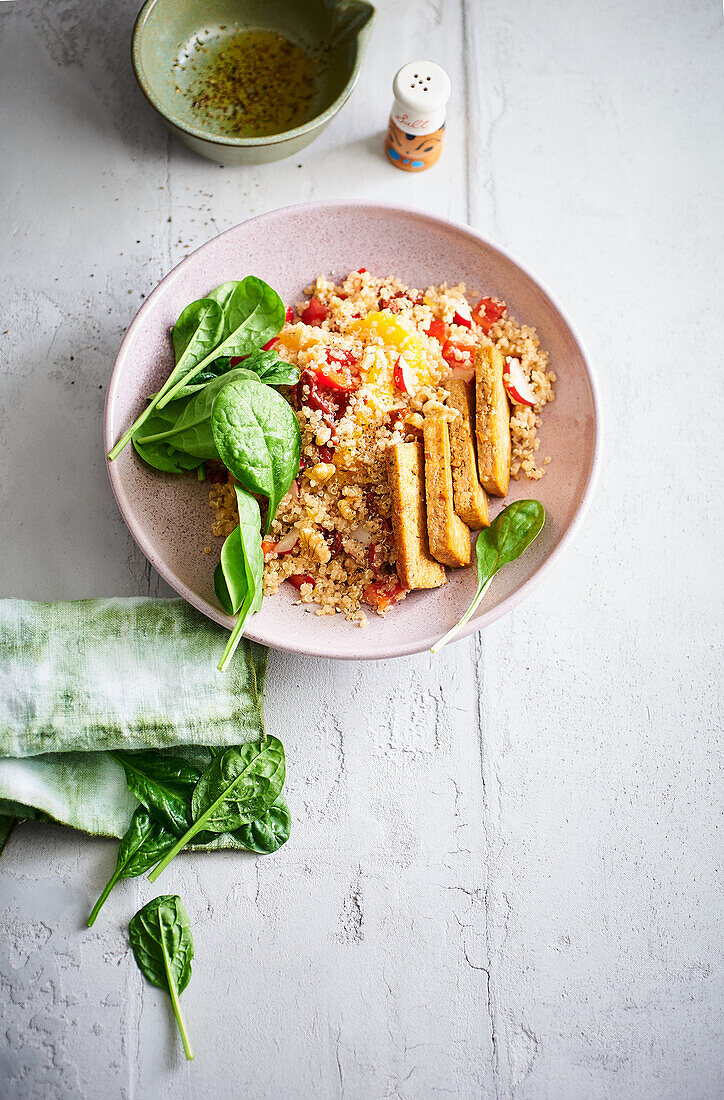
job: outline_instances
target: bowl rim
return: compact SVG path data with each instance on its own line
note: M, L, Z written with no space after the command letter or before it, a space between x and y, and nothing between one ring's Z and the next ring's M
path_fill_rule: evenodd
M175 280L186 263L214 242L237 231L241 226L273 219L283 212L334 209L365 209L402 215L434 223L462 233L495 252L518 268L546 297L562 318L579 350L591 391L593 418L593 447L586 485L573 517L557 544L527 581L498 605L472 618L453 640L454 644L490 625L510 612L535 591L581 527L595 491L601 467L603 440L600 391L589 357L577 329L557 300L525 266L502 247L495 244L466 224L400 204L352 202L325 199L279 207L243 221L209 239L177 263L150 293L132 320L120 345L113 364L107 390L104 412L104 438L107 469L114 497L132 536L148 560L166 582L188 602L207 617L231 630L236 619L217 608L192 590L167 567L144 532L137 527L117 464L108 460L107 455L115 441L115 433L110 433L114 402L119 383L119 364L126 358L126 345L135 337L137 329L145 324L145 316L161 287ZM373 654L352 653L332 656L328 653L310 649L304 643L291 640L273 641L256 633L252 624L244 636L269 647L302 655L341 660L386 659L411 655L428 650L441 636L440 631L409 642L383 645Z
M131 41L131 56L133 69L138 85L149 103L167 123L186 134L210 144L235 148L256 148L283 144L298 137L306 135L329 122L345 103L351 94L359 77L367 39L370 34L377 15L375 7L370 3L370 15L365 23L355 34L356 56L350 77L338 97L325 110L303 125L280 133L254 138L243 138L211 133L207 130L187 123L167 111L154 91L151 83L146 77L141 58L141 41L146 24L152 11L161 0L146 0L135 19Z

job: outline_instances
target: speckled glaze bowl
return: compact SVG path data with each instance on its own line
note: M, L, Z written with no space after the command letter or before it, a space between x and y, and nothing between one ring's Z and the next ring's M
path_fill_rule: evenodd
M581 344L559 306L517 262L464 226L410 210L387 206L322 202L283 208L240 224L208 242L172 270L147 299L126 333L112 370L105 412L105 443L107 452L143 408L146 395L157 390L174 364L169 329L185 306L224 281L254 273L272 284L288 304L301 300L303 288L319 274L343 275L363 265L378 275L394 274L414 286L464 281L472 294L502 297L515 317L536 326L557 377L555 401L545 410L540 452L553 458L542 481L513 480L507 501L534 496L542 501L548 511L545 529L523 556L498 574L478 612L458 637L477 631L512 609L535 587L579 525L591 492L600 449L596 388ZM248 623L247 636L271 647L311 655L347 659L378 659L425 651L462 616L476 589L476 570L472 567L448 572L448 583L436 590L412 593L383 619L370 612L368 625L362 629L339 616L316 616L313 605L295 605L296 591L286 583ZM151 564L178 593L212 619L231 628L233 620L222 611L214 595L213 574L222 541L212 538L207 486L190 477L164 475L144 465L129 445L109 468L111 484L126 524ZM491 511L497 513L504 503L491 498ZM211 543L213 555L202 552Z
M265 164L297 153L322 132L348 99L356 83L375 17L375 8L364 0L147 0L137 17L132 40L132 59L135 75L145 96L183 143L201 155L224 165ZM235 137L214 132L211 124L202 124L182 90L185 78L183 58L198 37L203 40L220 41L238 29L268 30L277 32L325 59L324 69L313 105L314 118L293 129L265 137Z

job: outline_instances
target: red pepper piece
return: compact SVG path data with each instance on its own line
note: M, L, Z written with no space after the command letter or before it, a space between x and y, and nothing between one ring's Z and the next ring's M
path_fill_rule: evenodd
M483 296L474 308L472 312L473 319L483 330L487 335L495 324L506 314L507 308L506 303L498 299Z
M308 574L292 574L287 578L292 585L298 590L300 590L301 586L306 583L311 584L313 587L316 583L315 578Z
M294 316L294 312L291 307L287 307L285 313L285 319L286 323L293 323Z
M363 598L370 606L379 611L384 611L397 601L404 591L397 578L392 578L373 582L364 589Z
M447 339L443 346L442 355L446 362L452 367L474 367L475 361L475 344L461 340Z
M328 307L317 298L312 297L302 312L301 317L302 321L307 325L316 326L320 325L328 317Z
M447 326L443 320L439 318L433 318L426 331L427 335L435 339L442 344L445 342L447 330Z

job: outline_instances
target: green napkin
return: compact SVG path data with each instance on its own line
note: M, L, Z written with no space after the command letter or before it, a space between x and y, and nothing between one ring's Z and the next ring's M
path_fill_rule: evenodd
M264 731L263 696L268 650L244 639L225 674L215 669L228 634L181 600L118 598L52 603L0 599L0 843L14 817L48 818L95 835L123 836L137 803L126 787L123 769L105 750L160 749L177 751L193 761L208 762L204 746L226 746L260 738ZM209 847L236 846L232 837L222 837Z

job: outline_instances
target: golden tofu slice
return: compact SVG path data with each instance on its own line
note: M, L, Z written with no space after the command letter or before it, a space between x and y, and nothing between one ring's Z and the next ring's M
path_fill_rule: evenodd
M445 571L442 565L431 557L429 549L424 500L424 462L422 442L410 442L393 445L388 452L388 479L392 501L391 519L397 551L397 573L401 584L407 589L426 589L438 587L446 581Z
M426 417L423 430L425 459L425 484L427 511L427 522L430 550L434 558L447 565L457 567L469 565L471 559L470 530L456 512L454 506L450 442L447 422L441 414Z
M486 346L477 348L476 357L476 427L478 466L480 482L488 493L502 497L506 496L509 486L511 453L510 416L508 399L503 382L504 358L497 348Z
M472 383L461 380L452 380L445 383L445 387L449 392L448 405L459 412L460 416L449 424L451 457L455 510L462 520L474 531L489 526L489 512L487 496L478 479L477 464L474 442L475 420L475 403Z

